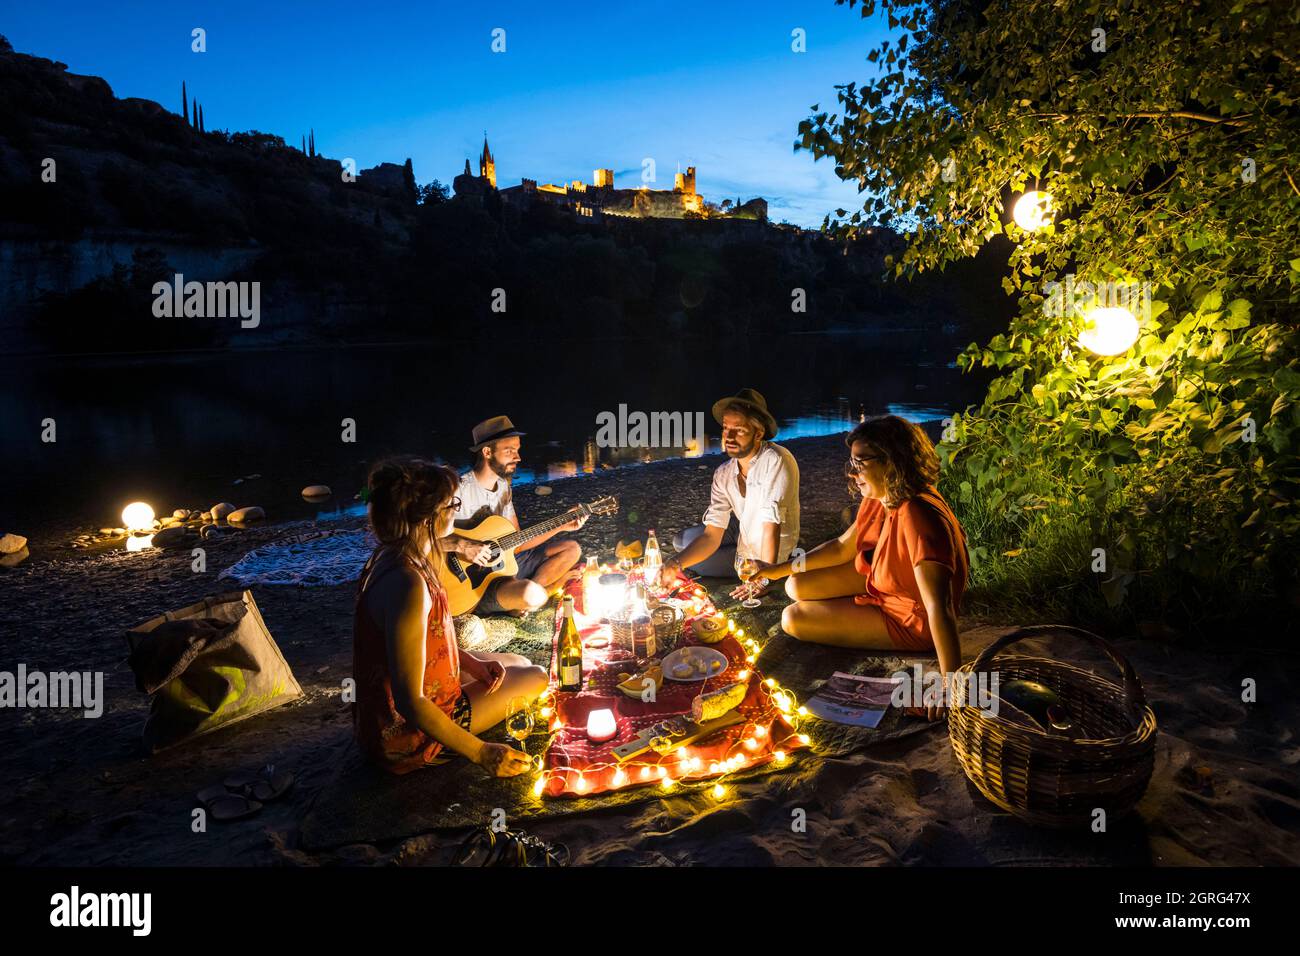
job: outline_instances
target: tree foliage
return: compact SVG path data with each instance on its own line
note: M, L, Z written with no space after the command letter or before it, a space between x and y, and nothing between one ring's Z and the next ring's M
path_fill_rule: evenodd
M867 56L879 73L864 83L838 86L836 111L813 110L794 145L835 161L837 173L865 193L864 209L826 225L836 233L884 223L909 234L908 248L890 267L896 276L912 276L970 256L999 235L1014 239L1007 290L1019 296L1020 311L1006 332L961 354L962 367L996 370L984 404L961 415L943 447L947 489L988 518L987 533L1017 559L1041 541L1063 539L1048 524L1073 519L1112 560L1096 584L1112 607L1131 602L1131 585L1147 585L1165 610L1173 593L1201 593L1214 578L1239 574L1228 587L1295 590L1294 542L1300 527L1300 361L1294 317L1300 279L1300 116L1297 111L1300 8L1267 0L1155 0L1141 4L1048 0L891 2L836 0L885 19L893 34ZM1104 289L1145 289L1138 342L1121 356L1095 356L1076 343L1091 303L1074 312L1051 292L1068 278ZM1032 188L1052 194L1056 214L1050 227L1026 233L1009 216L1013 199ZM1053 555L1087 575L1089 554Z

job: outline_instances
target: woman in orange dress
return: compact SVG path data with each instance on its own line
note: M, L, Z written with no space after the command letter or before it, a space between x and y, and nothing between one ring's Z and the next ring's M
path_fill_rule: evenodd
M763 569L762 576L770 580L788 577L786 591L794 602L783 612L782 629L799 640L836 646L936 654L942 674L949 675L962 663L956 616L970 568L963 529L935 487L940 467L934 448L922 428L897 416L884 416L861 423L847 438L851 456L845 470L853 487L863 498L856 520L844 533L807 553L797 573L791 561Z
M506 717L509 703L516 698L536 699L547 686L547 673L518 654L473 654L459 650L445 592L436 573L443 559L438 541L449 533L458 504L454 496L459 480L455 470L417 458L399 457L382 460L371 469L368 480L370 522L380 543L361 574L354 620L354 675L358 684L353 726L360 748L374 764L399 775L435 763L444 748L464 756L494 776L512 776L530 769L527 755L506 745L484 742L477 736Z

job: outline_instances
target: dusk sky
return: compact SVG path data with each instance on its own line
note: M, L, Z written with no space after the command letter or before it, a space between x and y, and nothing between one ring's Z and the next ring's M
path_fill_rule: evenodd
M10 4L0 29L17 51L64 61L71 71L102 76L120 97L148 97L179 113L181 80L203 105L207 128L275 133L294 145L312 127L318 150L331 158L353 157L360 168L412 158L417 180L451 182L467 156L477 158L485 129L497 160L498 185L515 185L524 175L542 182L591 181L594 167L614 168L616 186L638 186L643 158L655 159L657 188L670 188L678 166L697 165L697 187L709 201L766 196L772 218L815 228L829 210L861 206L855 188L836 179L831 164L792 149L798 123L815 103L834 112L834 85L875 75L864 54L885 35L885 24L827 0L711 0L707 3L499 3L263 4L254 3ZM207 30L207 53L190 52L192 28ZM791 52L791 30L806 30L807 53ZM506 53L491 52L492 30L506 30Z

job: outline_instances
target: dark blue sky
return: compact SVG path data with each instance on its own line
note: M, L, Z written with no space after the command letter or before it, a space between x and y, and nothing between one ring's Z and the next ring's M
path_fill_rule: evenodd
M412 157L417 180L450 182L468 156L477 157L485 128L498 161L498 185L515 184L523 175L544 182L591 181L594 167L612 167L619 186L639 185L643 158L656 160L656 188L670 188L678 166L697 165L698 187L707 199L768 197L772 218L815 227L829 210L860 206L855 188L836 179L829 163L791 150L797 126L814 102L834 111L834 85L874 75L864 53L884 36L885 26L829 0L709 0L697 3L413 3L100 3L9 3L0 29L18 51L64 61L72 71L105 77L117 95L147 97L179 112L181 79L202 102L208 128L272 132L295 144L313 126L318 150L334 158L354 157L360 168ZM207 53L190 52L193 27L207 29ZM791 52L791 30L806 29L807 53ZM492 30L506 30L506 53L491 52Z

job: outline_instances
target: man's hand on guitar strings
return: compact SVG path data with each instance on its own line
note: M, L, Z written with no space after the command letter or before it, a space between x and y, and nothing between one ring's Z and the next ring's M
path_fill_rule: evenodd
M480 542L464 538L457 538L455 550L458 555L473 563L481 566L488 567L495 563L496 548L492 542Z

